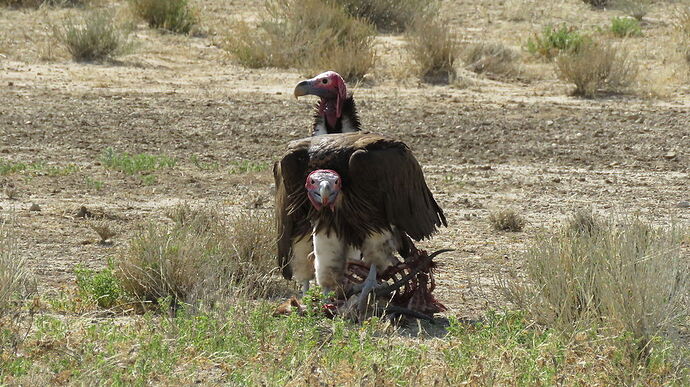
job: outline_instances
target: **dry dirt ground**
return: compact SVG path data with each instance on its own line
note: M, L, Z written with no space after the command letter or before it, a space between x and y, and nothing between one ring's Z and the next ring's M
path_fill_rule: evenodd
M40 291L47 293L74 286L74 267L79 264L98 268L125 249L138 224L148 221L167 222L164 211L178 203L212 206L227 214L243 209L272 212L271 169L237 174L237 163L251 160L264 168L279 158L288 141L310 134L313 99L292 99L292 88L305 75L295 70L250 70L240 67L218 45L233 19L255 17L260 10L260 1L198 2L209 27L197 38L154 32L141 23L134 31L139 43L135 52L111 64L75 64L49 38L50 25L67 14L83 11L58 9L24 10L0 9L0 161L46 164L42 168L0 176L0 184L14 196L0 195L0 217L13 218L22 251L39 280ZM690 200L690 96L686 85L672 86L664 98L620 97L584 100L567 96L568 86L541 72L525 82L504 83L461 72L472 86L428 86L411 79L392 76L405 61L401 50L405 43L397 35L381 38L382 63L374 73L374 85L352 85L364 128L406 141L423 164L428 183L448 217L449 227L422 245L429 249L454 248L440 259L437 294L454 315L474 317L488 309L506 306L494 281L520 265L520 253L537 233L557 226L576 209L590 207L602 214L638 213L658 224L690 223L690 208L682 208L682 202ZM529 20L511 22L503 19L505 3L497 1L448 1L443 3L452 28L470 40L483 35L494 38L514 28L508 43L515 44L540 26ZM156 183L146 184L138 177L108 170L99 161L108 146L120 152L160 154L176 158L176 167L154 172ZM523 233L505 233L492 230L487 219L491 210L513 207L529 221ZM111 245L101 245L88 220L76 216L81 205L104 218L117 233ZM653 11L649 17L651 34L634 44L654 46L655 27L662 38L669 30ZM571 17L605 22L614 14L586 9L587 14L570 13ZM107 5L122 14L125 3ZM540 69L548 65L526 62L527 68ZM34 202L41 211L29 211Z

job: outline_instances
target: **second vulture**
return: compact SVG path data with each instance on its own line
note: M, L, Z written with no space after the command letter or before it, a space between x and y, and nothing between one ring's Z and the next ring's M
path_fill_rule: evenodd
M356 132L311 137L290 142L286 155L273 167L277 190L276 199L279 255L284 272L290 270L289 260L295 252L291 250L300 245L296 240L305 239L304 249L312 247L306 236L312 233L317 283L326 291L344 292L343 284L348 254L355 249L361 251L362 259L371 265L374 283L376 270L383 270L397 262L393 255L396 250L403 257L408 257L409 247L406 236L419 240L429 237L442 225L447 226L446 218L426 184L421 167L405 143L371 133Z

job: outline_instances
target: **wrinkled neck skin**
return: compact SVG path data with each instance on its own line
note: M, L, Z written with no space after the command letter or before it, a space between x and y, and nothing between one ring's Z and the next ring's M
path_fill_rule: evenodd
M321 99L318 105L318 114L324 117L326 121L330 127L335 127L337 122L338 118L336 114L337 110L336 105L336 101L329 99L330 100Z

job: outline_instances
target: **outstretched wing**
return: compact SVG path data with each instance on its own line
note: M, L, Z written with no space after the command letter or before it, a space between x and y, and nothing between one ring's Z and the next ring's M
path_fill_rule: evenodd
M442 210L435 200L425 181L421 167L409 149L404 143L379 137L374 135L369 143L363 137L358 143L358 149L349 157L349 173L353 190L357 190L357 195L361 197L368 197L383 205L389 222L405 232L415 240L420 240L430 236L442 225L447 226L446 219Z
M310 225L308 219L308 206L298 204L300 200L294 196L299 194L304 183L305 173L308 161L308 144L296 144L292 143L288 152L280 161L275 163L273 170L276 189L275 198L275 215L277 235L278 265L285 279L292 279L292 271L290 264L292 253L292 242L296 237L306 235L310 230Z

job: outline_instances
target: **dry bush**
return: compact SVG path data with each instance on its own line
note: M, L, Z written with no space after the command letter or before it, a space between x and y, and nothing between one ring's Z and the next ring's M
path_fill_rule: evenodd
M498 211L492 212L489 216L489 220L493 228L498 231L502 231L517 232L522 231L527 221L513 209L504 209Z
M437 5L435 1L423 0L344 0L338 1L330 0L333 2L342 6L349 14L359 18L363 18L376 26L379 31L388 32L401 32L408 28L416 17L430 14L437 9Z
M89 227L97 233L101 239L100 243L104 244L110 239L116 235L116 232L112 229L107 221L99 220L101 221L94 221L89 223Z
M423 17L417 19L413 24L408 34L408 38L409 42L408 47L411 53L412 58L415 63L417 73L423 81L431 83L449 83L455 78L456 72L454 65L459 53L459 46L456 36L449 30L448 25L438 18Z
M242 65L253 68L266 67L276 67L283 68L296 67L312 74L328 69L336 71L348 80L360 78L372 69L375 61L374 40L375 30L372 26L345 13L341 7L319 0L269 0L266 5L266 9L257 28L246 23L239 23L227 39L225 46L227 50L234 54Z
M677 7L677 14L676 18L674 22L674 26L680 35L680 50L688 65L690 65L690 5L685 5Z
M198 18L195 12L189 5L187 0L129 0L130 5L134 13L146 21L150 27L157 28L173 32L186 34L190 32L194 26L198 23Z
M187 206L181 206L168 213L174 221L172 228L152 223L140 231L132 241L128 251L124 254L117 265L117 274L125 291L141 300L155 302L162 298L171 298L175 304L181 302L197 304L201 302L214 302L240 293L250 297L271 297L287 293L283 282L275 275L276 265L274 249L275 236L272 219L262 213L244 212L232 217L227 223L215 212L205 209L192 209Z
M614 0L611 5L613 9L618 9L633 17L639 21L648 13L651 5L651 0Z
M690 256L681 250L682 231L678 229L656 229L636 218L619 224L580 214L554 236L541 235L525 254L526 280L515 280L504 285L510 300L529 313L537 322L571 332L575 329L603 326L632 334L642 354L647 352L651 338L672 331L680 324L687 323L690 291Z
M492 43L480 42L481 43L470 44L463 49L462 56L468 70L481 74L486 74L491 78L511 78L517 76L520 72L517 62L519 58L519 53L499 42Z
M605 7L609 4L609 0L581 0L585 3L589 5L594 7L601 8Z
M75 61L81 62L100 61L109 59L127 53L132 47L132 43L129 37L131 31L122 26L116 24L114 20L104 11L94 11L78 19L70 18L66 19L61 26L54 26L53 35L67 50Z
M625 92L636 79L638 68L637 64L629 57L628 52L615 45L608 43L586 42L577 52L573 52L559 56L556 61L559 78L564 81L575 84L576 88L573 94L588 98L592 98L602 92L615 93Z
M29 271L26 266L26 260L18 254L19 249L16 238L9 232L9 226L4 221L0 220L0 317L8 311L13 302L21 300L29 294L32 287Z

